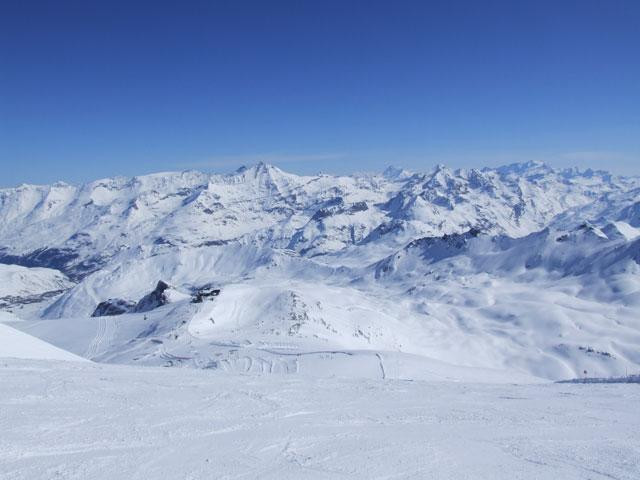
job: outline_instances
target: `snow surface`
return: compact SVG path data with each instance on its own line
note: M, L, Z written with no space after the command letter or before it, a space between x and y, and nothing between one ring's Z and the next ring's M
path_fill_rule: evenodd
M0 264L0 302L17 301L24 300L52 292L60 292L69 288L73 285L65 275L57 270L46 268L28 268L23 266L7 264Z
M543 385L496 385L468 383L316 378L299 375L260 376L227 374L220 371L186 370L60 362L0 360L0 477L7 480L63 478L68 479L203 479L207 478L316 479L350 478L377 479L433 478L444 479L605 479L634 480L640 477L640 391L636 385L549 384Z
M3 323L0 323L0 358L44 359L52 360L77 361L87 362L87 360L43 341L13 328ZM4 384L2 388L7 388Z

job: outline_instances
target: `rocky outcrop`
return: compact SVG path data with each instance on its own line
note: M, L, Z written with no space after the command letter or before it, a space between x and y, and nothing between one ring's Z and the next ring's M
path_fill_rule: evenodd
M219 295L221 291L220 289L208 287L204 287L197 290L194 294L192 299L192 303L202 303L206 299L210 299L215 297Z
M136 303L131 301L115 298L117 299L109 299L105 301L99 303L94 311L91 316L93 317L110 316L120 315L132 311L136 304Z
M134 308L134 312L146 312L152 310L170 302L164 291L170 289L170 285L160 279L153 291L141 298Z

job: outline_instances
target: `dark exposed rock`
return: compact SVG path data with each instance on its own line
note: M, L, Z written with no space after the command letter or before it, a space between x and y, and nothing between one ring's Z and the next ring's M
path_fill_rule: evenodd
M221 291L220 289L208 287L203 287L197 290L194 294L192 299L192 303L202 303L206 299L215 297L219 295Z
M613 358L612 354L606 351L600 351L593 348L589 346L588 347L580 346L579 345L578 349L586 353L590 354L594 354L601 355L601 356Z
M326 202L324 206L315 212L311 219L313 221L320 221L325 218L336 215L344 214L348 214L350 215L359 212L368 210L368 206L366 202L363 201L357 202L349 206L345 205L344 201L341 197L337 197Z
M368 206L366 202L362 201L353 204L349 209L349 213L354 213L368 210Z
M154 240L153 244L156 245L163 245L174 246L174 244L169 240L164 237L158 237Z
M472 228L466 232L462 233L446 234L440 237L423 237L412 241L404 248L408 249L417 248L427 249L436 246L442 246L454 249L459 250L465 247L470 239L475 238L483 232L476 228Z
M379 239L383 236L389 234L395 234L403 232L405 229L405 223L401 220L393 220L393 221L382 223L370 232L360 243L364 244L375 241Z
M153 291L141 298L134 308L134 312L144 312L152 310L168 303L168 300L164 292L171 286L165 282L160 280Z
M331 216L335 214L337 210L337 209L326 208L322 208L318 210L317 210L311 218L311 220L315 221L319 221L323 219Z
M130 312L136 305L136 303L128 300L120 299L109 299L105 301L99 303L94 311L91 316L93 317L110 316L120 315L126 313Z
M196 246L199 246L197 247L210 246L221 246L226 245L232 242L234 240L232 239L230 240L208 240Z

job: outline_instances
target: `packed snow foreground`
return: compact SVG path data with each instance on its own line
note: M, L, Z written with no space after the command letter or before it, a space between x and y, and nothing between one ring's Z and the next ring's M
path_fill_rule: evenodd
M440 165L426 174L389 169L382 174L296 176L262 163L224 176L187 172L99 180L79 187L61 183L0 190L0 474L1 478L281 478L640 478L638 385L553 384L549 381L591 377L618 377L640 373L640 178L614 176L602 171L557 170L532 162L493 169L450 170Z
M239 375L226 372L82 363L1 359L0 364L0 477L7 480L23 479L134 480L163 479L343 479L347 478L506 479L638 479L640 474L639 415L640 389L635 385L548 384L542 385L521 385L307 377L303 375Z

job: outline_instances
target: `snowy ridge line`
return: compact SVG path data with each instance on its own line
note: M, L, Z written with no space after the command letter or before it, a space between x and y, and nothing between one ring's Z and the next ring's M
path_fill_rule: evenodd
M26 294L43 301L25 306L12 301L5 307L24 319L16 327L73 353L110 362L220 369L243 373L300 373L412 379L463 379L535 381L577 378L585 370L598 377L617 377L640 368L640 272L640 179L633 177L616 177L600 171L555 170L541 163L531 162L496 168L451 170L441 165L426 173L387 171L380 175L296 176L264 163L223 176L191 172L156 174L128 179L105 179L80 186L24 186L0 192L0 261L20 262L31 266L0 265L0 274L20 276ZM0 282L0 297L12 296L2 290L12 282ZM44 291L65 290L49 300Z
M273 166L262 164L228 175L210 175L194 172L155 174L127 179L105 179L75 187L65 184L46 186L25 185L0 191L0 262L21 263L26 266L52 266L78 278L94 272L125 249L169 245L193 246L229 242L250 243L291 250L308 257L337 252L354 244L377 242L401 237L461 232L473 227L492 233L522 236L541 229L557 215L570 211L577 212L598 200L611 199L600 208L609 208L639 187L640 183L635 177L616 177L601 171L555 170L543 164L530 162L492 169L451 170L441 165L426 173L415 173L399 177L380 175L302 177L286 173Z

